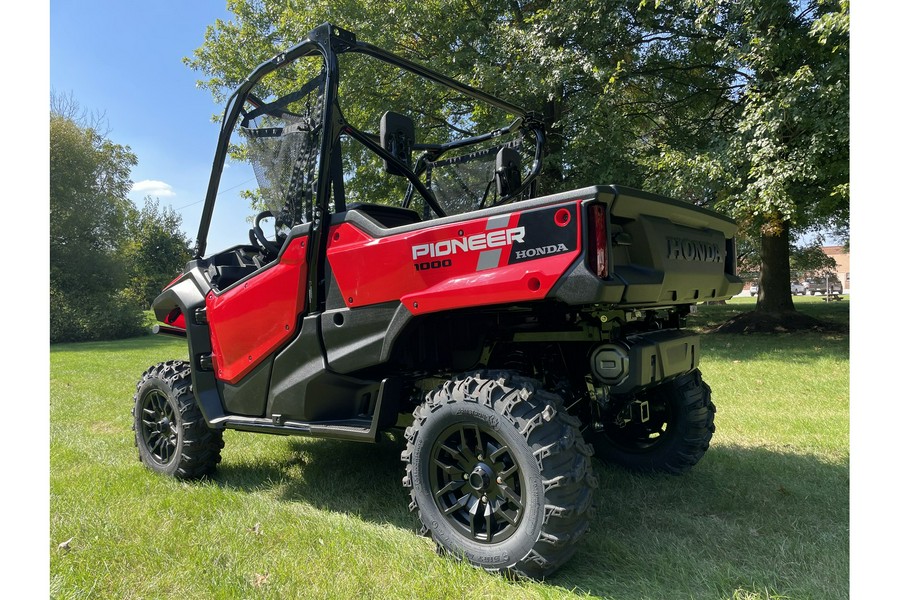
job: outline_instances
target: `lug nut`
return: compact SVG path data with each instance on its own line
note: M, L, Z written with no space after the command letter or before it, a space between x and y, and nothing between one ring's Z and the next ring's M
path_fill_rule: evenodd
M502 477L497 477L497 480L496 480L498 484L502 484L503 482Z
M467 473L464 473L463 476L464 479L468 480L469 476Z

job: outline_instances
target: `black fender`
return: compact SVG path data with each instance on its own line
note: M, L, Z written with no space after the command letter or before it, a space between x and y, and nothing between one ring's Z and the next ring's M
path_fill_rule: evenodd
M224 416L223 402L217 387L214 372L201 367L200 356L212 354L210 331L205 317L206 295L212 290L202 272L202 265L197 261L190 261L184 273L164 290L152 303L152 308L157 319L164 322L173 309L179 309L184 316L193 390L204 418L208 424Z

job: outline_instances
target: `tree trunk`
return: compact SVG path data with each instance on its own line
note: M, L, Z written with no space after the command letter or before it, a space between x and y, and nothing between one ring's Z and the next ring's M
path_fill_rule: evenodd
M844 331L834 324L819 320L795 309L790 291L789 228L787 224L782 222L774 227L770 224L763 231L761 247L761 266L759 284L759 294L755 310L739 313L716 328L717 332L742 334L753 333L783 333L791 331Z
M774 227L768 231L764 229L762 237L761 250L761 264L758 299L756 309L757 313L776 314L796 311L790 291L790 262L789 227L787 223L782 222L781 227ZM773 229L778 233L770 233Z

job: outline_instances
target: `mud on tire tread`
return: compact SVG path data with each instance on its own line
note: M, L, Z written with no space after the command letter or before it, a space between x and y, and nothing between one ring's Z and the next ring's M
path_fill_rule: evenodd
M190 363L182 361L168 361L150 367L143 375L136 388L132 410L133 423L132 429L135 433L135 445L138 449L138 458L150 469L182 479L196 479L212 474L221 459L221 451L224 447L223 432L208 427L198 406L192 390ZM155 389L163 393L174 408L178 430L178 441L172 460L166 464L161 464L154 459L139 431L139 414L142 393Z
M594 450L582 439L579 420L565 411L559 396L544 390L537 381L503 371L479 371L458 376L428 394L425 402L416 408L412 425L406 429L407 446L401 457L406 464L403 485L409 489L411 511L416 513L422 523L422 534L432 538L440 550L467 560L487 570L541 579L551 574L571 557L579 540L586 532L593 512L592 498L597 482L592 472L591 457ZM445 522L427 484L423 483L421 472L416 486L415 469L430 460L430 449L421 438L438 436L440 426L431 423L473 405L478 405L511 424L520 435L516 440L506 439L507 444L516 445L535 459L519 466L528 477L541 478L542 497L529 497L525 504L539 502L541 506L530 535L524 520L510 539L498 544L482 544L476 551L487 558L480 561L472 550L473 541L464 542Z
M591 440L597 457L638 472L663 472L673 474L683 474L699 462L708 449L715 429L714 419L716 408L712 401L710 388L703 380L700 370L694 370L660 386L654 393L665 396L672 403L676 418L675 422L668 425L674 429L666 431L667 438L648 450L629 452L613 442L602 433L595 435Z

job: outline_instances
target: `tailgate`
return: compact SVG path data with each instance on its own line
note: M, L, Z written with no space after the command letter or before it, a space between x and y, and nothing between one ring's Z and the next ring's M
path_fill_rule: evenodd
M625 285L621 302L625 304L664 304L725 299L740 292L743 282L737 277L734 238L736 223L722 215L684 202L624 187L598 188L598 201L607 203L610 208L610 274Z

